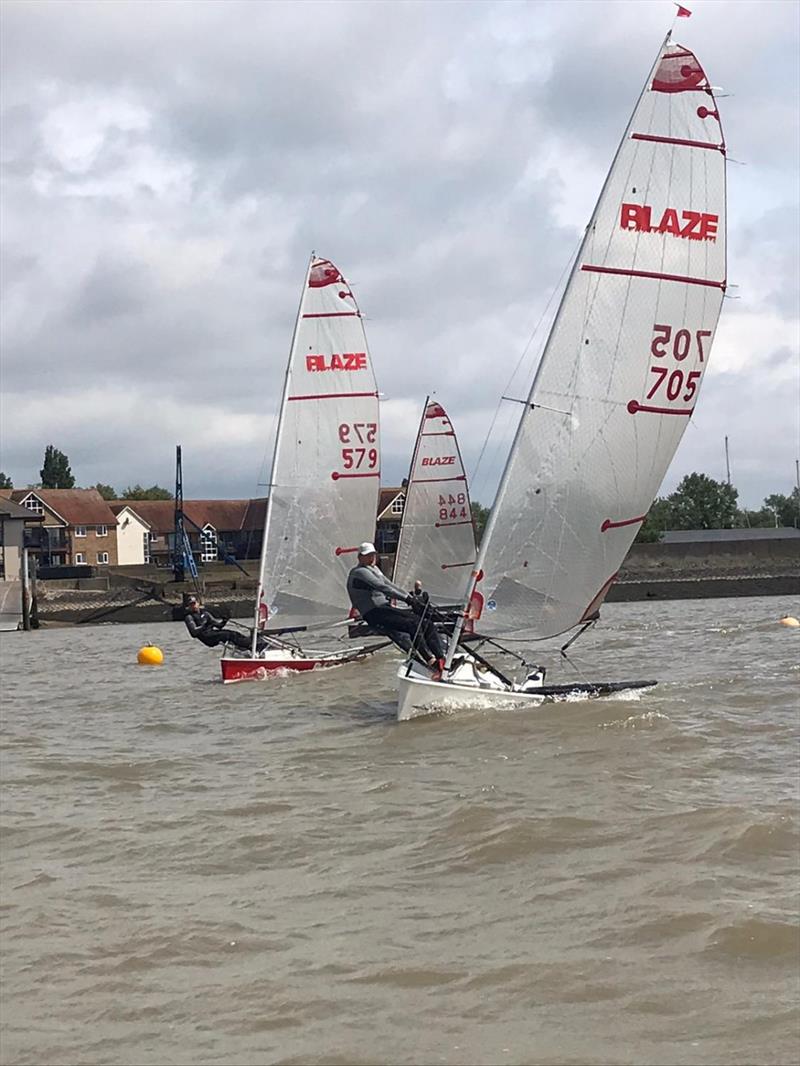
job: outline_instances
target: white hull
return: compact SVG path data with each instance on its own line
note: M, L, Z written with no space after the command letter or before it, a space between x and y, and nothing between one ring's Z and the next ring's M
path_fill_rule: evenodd
M444 680L434 681L428 669L415 663L409 668L406 662L398 670L399 692L397 718L401 721L437 713L450 713L461 710L509 710L541 707L542 703L568 700L582 700L615 695L621 692L636 692L654 686L657 682L650 680L610 682L586 682L558 685L544 685L543 673L538 677L531 676L522 686L510 686L466 656Z
M539 707L544 701L544 697L534 692L511 691L491 674L486 673L480 683L477 679L472 664L468 663L454 671L450 678L440 681L432 681L430 671L413 663L410 672L405 662L398 670L399 689L397 719L402 721L431 714L463 710L490 709L508 710L529 707Z

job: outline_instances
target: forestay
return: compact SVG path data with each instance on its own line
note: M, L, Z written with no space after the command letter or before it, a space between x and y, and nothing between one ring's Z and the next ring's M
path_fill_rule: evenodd
M481 564L485 575L477 586L485 601L480 630L524 629L541 638L558 634L590 617L603 600L657 492L694 409L708 360L726 286L725 148L716 101L705 74L694 54L678 45L664 45L633 114L588 227L535 378L494 507Z
M457 604L463 599L476 554L474 531L467 481L455 433L446 412L437 401L425 405L413 456L405 496L405 502L395 564L394 582L409 590L416 580L420 580L434 602L441 604Z
M259 603L268 605L270 618L276 613L302 620L344 617L349 607L346 591L347 571L355 564L357 545L372 536L375 527L380 475L379 409L378 395L361 314L347 282L330 261L313 257L304 286L287 371L275 447L260 576Z

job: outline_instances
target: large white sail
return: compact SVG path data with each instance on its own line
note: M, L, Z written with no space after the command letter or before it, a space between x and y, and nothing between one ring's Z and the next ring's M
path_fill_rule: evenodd
M443 406L435 401L425 405L410 469L393 580L403 588L410 588L419 579L434 602L441 604L457 604L463 599L476 556L474 532L467 481L455 433Z
M523 629L540 638L556 635L588 618L601 603L651 505L697 402L726 288L725 146L717 106L708 80L697 59L686 47L665 43L642 92L592 216L534 380L496 500L478 566L484 570L476 588L485 600L480 631Z
M303 290L285 382L273 462L264 542L262 551L258 603L267 605L271 622L275 613L301 621L345 616L349 606L346 588L347 571L354 565L357 545L374 534L380 479L379 407L378 395L361 314L348 284L329 260L312 258Z

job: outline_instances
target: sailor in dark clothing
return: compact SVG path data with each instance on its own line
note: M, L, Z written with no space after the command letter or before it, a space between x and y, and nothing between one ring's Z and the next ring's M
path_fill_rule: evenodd
M252 637L242 632L225 628L228 619L218 619L207 609L200 602L195 596L190 596L185 599L187 609L184 619L186 627L192 637L199 640L208 647L215 647L221 644L231 644L242 650L250 650L252 646ZM259 652L264 646L264 641L260 637L256 648Z
M427 666L441 670L444 658L444 652L439 635L430 617L422 612L426 602L419 596L405 592L386 578L377 566L377 553L373 544L366 542L359 547L358 565L351 570L347 582L347 589L352 605L366 622L387 631L405 651L410 651L413 644ZM410 606L419 606L419 612L391 606L391 600L400 601Z

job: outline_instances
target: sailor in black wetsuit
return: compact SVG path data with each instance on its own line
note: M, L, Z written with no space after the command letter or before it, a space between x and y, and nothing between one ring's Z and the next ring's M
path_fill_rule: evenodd
M422 658L431 668L443 669L444 652L439 635L431 619L426 614L391 606L391 599L398 600L411 606L415 604L415 596L406 592L388 580L377 566L377 554L373 544L366 542L359 547L358 565L351 570L347 582L347 589L352 605L367 623L388 631L405 651L410 651L413 642Z
M184 619L187 630L192 637L199 640L208 647L215 647L221 644L229 643L242 650L250 650L252 646L252 637L242 632L224 628L228 619L218 619L207 609L200 602L195 596L189 596L186 600L187 609ZM264 646L264 642L260 637L256 648L261 651Z

